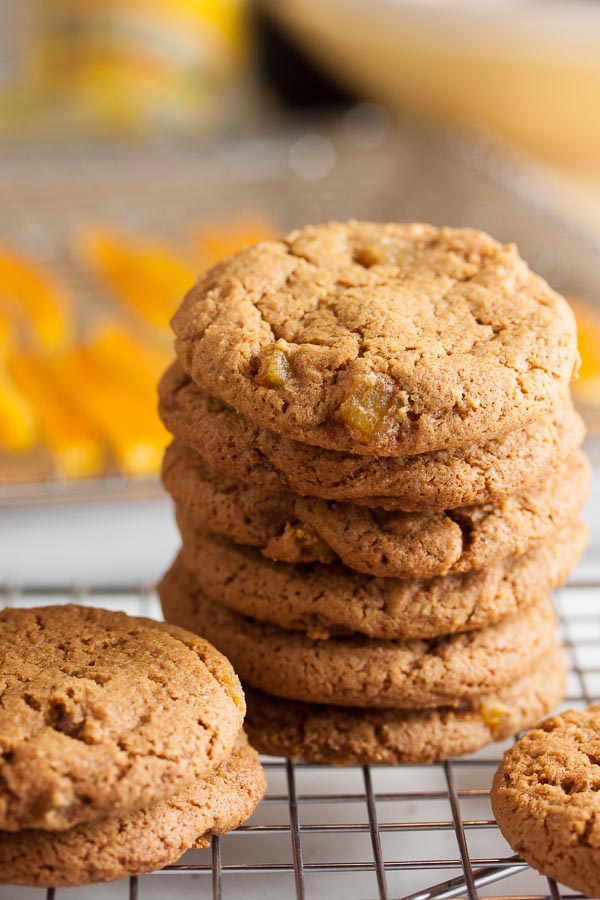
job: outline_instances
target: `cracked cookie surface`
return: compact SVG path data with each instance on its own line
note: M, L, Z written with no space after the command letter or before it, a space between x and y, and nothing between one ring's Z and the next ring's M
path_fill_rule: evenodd
M283 437L254 423L196 386L176 362L167 371L159 384L160 413L167 428L184 444L196 450L218 471L251 485L273 492L291 490L295 493L375 507L398 508L407 511L433 511L493 501L518 492L538 481L547 471L562 462L584 439L584 425L569 399L550 414L484 444L405 457L381 458L325 450Z
M491 692L526 674L555 644L556 617L550 599L545 597L517 615L477 631L431 639L378 640L358 635L320 640L251 619L211 600L193 587L193 580L177 585L166 578L157 587L166 620L205 633L231 659L242 680L253 687L276 696L302 701L347 706L391 708L423 708L439 706L460 706L465 699Z
M591 897L600 897L600 706L593 706L585 710L568 710L544 721L535 729L527 733L507 752L495 776L491 796L493 810L503 835L514 850L538 871Z
M171 797L152 806L120 818L109 818L57 832L29 830L0 833L0 883L49 887L82 885L113 880L156 870L174 862L200 839L232 830L248 818L264 794L266 782L258 756L241 733L231 754L214 773Z
M481 569L537 546L574 519L590 491L590 464L582 450L574 451L567 460L530 489L499 502L434 513L406 513L300 497L289 492L277 494L263 491L218 474L194 451L176 442L166 451L162 474L164 484L179 508L202 527L242 544L257 547L264 556L274 561L294 563L307 562L327 563L339 560L355 571L381 577L422 578Z
M150 805L209 775L230 753L243 721L245 705L239 680L227 660L205 640L173 626L90 607L67 605L26 609L6 609L0 612L0 829L11 831L32 828L59 830L108 815L120 815Z
M345 708L280 699L247 687L247 726L253 743L261 753L318 763L342 765L380 763L391 765L410 763L427 763L473 752L491 742L502 740L535 723L559 703L564 693L566 677L566 663L563 650L557 647L542 660L533 672L490 695L473 698L461 709L401 710Z
M241 547L197 527L180 516L179 523L183 538L181 553L165 579L173 582L175 591L194 591L198 588L210 598L242 614L286 629L305 632L311 636L324 638L356 632L374 638L431 637L484 627L523 610L563 583L584 551L589 535L587 527L576 519L544 544L519 557L509 559L481 571L436 577L431 579L398 579L363 576L340 565L296 565L271 562L249 548Z
M350 222L306 227L283 238L250 247L211 269L187 295L173 320L178 358L196 383L263 426L298 440L325 448L379 456L400 456L462 446L496 437L551 411L563 398L578 362L574 316L565 300L528 269L513 245L503 245L479 231L423 226Z

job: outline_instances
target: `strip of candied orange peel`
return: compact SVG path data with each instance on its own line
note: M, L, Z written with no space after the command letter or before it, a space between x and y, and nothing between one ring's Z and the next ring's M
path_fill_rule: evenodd
M600 310L585 301L571 299L571 304L575 313L578 332L578 345L581 361L579 376L581 380L600 377Z
M278 233L274 224L268 219L257 214L240 214L228 219L209 221L193 229L191 233L191 242L200 264L203 269L208 268L223 259L254 243L274 239Z
M74 382L69 385L61 384L54 373L52 361L32 352L20 352L12 355L9 360L9 370L15 381L35 408L39 424L40 435L52 457L56 475L70 479L91 477L100 473L103 468L105 452L99 432L76 406L73 400L73 392L84 387Z
M79 236L77 243L82 257L87 264L110 288L117 299L138 314L146 321L161 331L169 333L169 322L187 290L194 284L195 274L190 265L164 243L155 239L140 237L135 239L119 234L106 227L87 227Z
M14 329L10 317L0 309L0 359L5 359L9 352L14 348L15 340Z
M80 389L76 399L82 410L96 426L110 447L122 471L127 474L136 475L155 474L159 469L164 449L168 443L169 437L157 415L155 398L137 382L120 377L119 373L89 347L77 347L51 362L55 372L63 385L78 384Z
M160 377L172 360L172 352L160 344L145 340L131 330L123 328L121 323L108 320L99 323L89 337L88 344L93 353L104 365L112 368L120 373L121 377L137 381L152 393L153 403L155 402L156 386Z
M32 449L37 440L37 428L35 412L32 405L16 385L8 371L4 361L0 359L0 447L12 453L23 453Z
M24 327L33 344L40 349L47 351L56 351L65 347L72 338L72 299L67 287L58 279L54 273L23 255L7 247L0 247L0 289L4 300L3 307L4 313L13 319L16 327Z

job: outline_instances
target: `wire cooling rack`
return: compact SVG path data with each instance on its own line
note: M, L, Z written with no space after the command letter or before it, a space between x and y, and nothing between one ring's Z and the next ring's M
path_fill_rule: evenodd
M233 834L213 839L211 849L190 851L176 864L152 874L110 884L78 889L39 890L0 886L1 900L158 900L170 895L177 900L295 900L444 900L448 898L519 898L525 900L572 898L580 896L533 872L508 847L494 822L489 801L489 786L506 744L496 745L471 756L432 766L355 766L342 769L264 758L269 792L251 819ZM557 595L561 633L571 662L566 705L582 707L600 699L600 572L592 550L568 586ZM108 584L87 590L80 586L65 587L5 588L0 597L6 603L19 606L74 601L158 617L158 603L152 590Z
M270 127L264 134L213 143L184 142L46 145L6 144L0 148L0 241L21 248L34 259L51 266L71 287L77 299L77 325L81 328L97 317L123 315L122 308L113 306L106 291L85 269L73 248L80 228L94 221L108 222L120 232L158 235L184 248L191 228L248 210L263 215L283 231L307 222L355 217L386 221L422 221L480 228L503 240L515 240L525 259L559 291L600 303L600 237L571 216L570 207L555 187L556 178L538 162L529 159L498 136L471 122L458 122L443 131L425 129L420 125L384 126L385 114L366 104L326 121L296 121ZM25 483L13 470L26 464L0 456L0 508L156 496L162 493L157 479L138 479L119 476L63 482L49 472L46 479ZM600 415L595 405L586 411L589 426L600 432Z

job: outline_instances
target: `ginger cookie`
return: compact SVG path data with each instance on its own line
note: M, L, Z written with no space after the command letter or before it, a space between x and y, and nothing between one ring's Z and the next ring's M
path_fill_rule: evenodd
M471 699L458 709L438 708L427 710L362 709L320 705L280 699L250 688L246 691L248 706L246 723L252 742L262 753L310 762L340 765L382 763L390 765L409 763L429 763L473 752L491 742L502 740L535 723L561 701L565 690L566 664L563 650L557 647L544 656L532 672L492 694Z
M227 660L204 639L172 626L101 609L68 605L28 609L4 609L0 614L0 680L2 684L2 705L0 709L0 828L10 831L32 828L58 830L107 816L120 816L155 803L211 774L230 754L243 721L245 705L239 680Z
M310 636L323 638L355 632L374 638L391 639L409 637L426 638L484 627L526 608L563 583L585 549L589 532L584 524L576 520L543 544L521 556L506 560L481 571L424 579L375 578L358 574L340 565L296 565L271 563L254 550L239 546L197 527L183 516L178 516L184 547L168 578L202 592L208 597L242 614L287 629L307 632Z
M293 491L298 494L376 507L397 508L409 511L432 511L491 502L519 492L537 482L550 470L562 462L584 440L584 424L568 397L550 413L500 438L458 449L446 449L414 456L379 458L319 449L281 436L257 425L197 387L176 363L167 370L159 385L160 413L167 428L180 441L200 453L215 470L238 480L271 492Z
M174 584L173 580L165 577L157 587L166 620L204 633L229 657L243 681L264 692L295 700L344 706L395 708L425 708L439 706L458 706L470 697L490 693L526 674L554 644L556 618L550 598L544 598L517 615L481 630L431 639L378 640L359 636L314 639L298 632L287 631L243 616L207 598L189 582Z
M575 319L566 301L528 268L513 245L503 245L481 232L416 224L381 224L352 221L305 227L277 241L264 242L244 250L208 271L188 294L173 319L178 359L196 383L262 426L294 439L328 449L378 456L403 456L468 445L500 436L551 411L562 400L578 364Z
M235 828L249 817L264 794L266 782L258 757L242 731L231 754L215 772L166 800L120 818L107 818L58 832L33 830L0 833L0 883L48 887L85 885L149 872L175 862L187 850L214 834L222 834Z
M409 513L361 507L345 503L300 497L289 492L274 495L218 474L194 451L176 443L167 450L163 467L163 483L180 508L203 527L240 543L256 547L270 560L284 562L331 562L337 559L355 571L381 577L422 578L481 569L537 546L573 520L590 491L590 464L582 450L573 451L567 460L530 489L496 503L434 513Z
M507 752L495 776L491 795L492 807L502 833L512 848L539 872L591 897L600 897L600 706L592 706L585 710L570 710L545 720L535 729L527 733Z

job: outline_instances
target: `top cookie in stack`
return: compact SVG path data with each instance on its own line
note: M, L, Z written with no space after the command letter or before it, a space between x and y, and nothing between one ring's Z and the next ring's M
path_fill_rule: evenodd
M262 243L215 267L187 297L173 321L178 359L196 384L255 422L284 436L330 450L395 457L463 447L497 438L556 409L565 395L577 361L575 321L567 303L527 268L513 245L503 246L480 232L413 225L350 224L308 227L279 242Z
M167 618L205 630L251 685L304 703L297 716L308 716L308 699L316 700L310 721L330 724L337 708L324 708L335 675L318 666L314 689L298 693L292 657L315 662L325 638L335 642L335 658L355 658L348 642L366 634L365 665L375 670L374 658L390 640L404 653L407 638L430 638L488 627L537 603L567 575L585 541L577 516L590 476L580 449L584 428L569 398L569 383L578 361L574 318L565 300L528 269L513 245L502 245L481 232L428 226L349 222L306 227L282 239L251 247L210 270L184 300L174 319L177 360L160 383L161 415L176 439L165 455L164 482L176 500L183 552L162 590ZM256 637L252 662L230 635L250 623L276 628L287 650L287 668L277 667L264 639ZM480 695L498 692L533 674L540 655L481 688ZM560 688L519 717L506 716L510 731L558 700ZM202 613L213 604L227 605L240 620L220 632L215 623L224 619ZM277 745L293 755L332 758L317 734L311 748ZM476 709L477 686L457 685L455 706ZM265 750L274 748L263 715L252 736ZM358 731L368 717L359 693L352 701ZM287 637L291 630L304 632L302 648ZM189 594L188 613L182 612L181 592ZM406 715L395 694L394 716ZM546 644L542 654L546 665L553 645ZM364 756L338 753L336 761ZM257 661L264 670L256 683Z
M291 487L301 493L341 500L372 502L388 496L406 510L444 508L503 497L531 483L581 440L581 426L570 405L567 387L577 365L575 321L567 302L527 268L513 245L504 246L481 232L416 225L382 225L352 222L303 228L280 242L267 242L248 249L212 269L186 297L173 322L178 362L162 382L161 409L168 427L220 469L269 490Z

